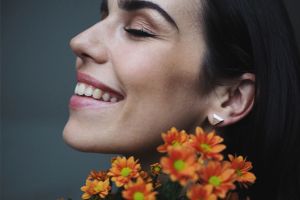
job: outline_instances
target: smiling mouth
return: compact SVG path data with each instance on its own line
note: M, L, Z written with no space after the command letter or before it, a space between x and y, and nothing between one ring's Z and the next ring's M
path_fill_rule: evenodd
M89 98L104 102L116 103L124 99L124 95L120 92L106 85L89 75L81 72L77 72L77 82L74 93L78 96L89 97Z
M74 92L76 95L90 97L96 100L97 100L114 103L118 102L123 99L119 95L112 93L114 92L106 91L105 90L98 88L96 88L93 86L85 83L79 82L77 84Z

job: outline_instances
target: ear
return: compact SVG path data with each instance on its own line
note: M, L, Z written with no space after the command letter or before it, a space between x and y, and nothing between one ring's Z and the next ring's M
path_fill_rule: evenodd
M252 110L254 102L255 94L255 75L250 73L244 73L236 82L235 80L233 84L225 86L218 86L215 90L214 94L212 94L210 98L211 102L211 106L208 110L207 117L208 115L208 120L210 124L216 127L221 127L233 124L237 122L243 118Z

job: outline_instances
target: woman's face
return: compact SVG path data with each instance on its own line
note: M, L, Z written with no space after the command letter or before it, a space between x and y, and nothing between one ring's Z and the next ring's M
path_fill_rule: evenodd
M199 22L200 1L194 0L185 1L179 0L154 0L148 1L108 0L108 15L96 24L78 35L71 40L71 47L77 56L76 67L79 82L85 83L78 86L77 90L70 100L70 116L64 130L64 140L73 147L83 151L115 153L146 152L153 148L162 141L160 134L173 126L182 129L189 130L202 123L205 119L205 115L208 101L201 92L201 85L199 79L205 46Z

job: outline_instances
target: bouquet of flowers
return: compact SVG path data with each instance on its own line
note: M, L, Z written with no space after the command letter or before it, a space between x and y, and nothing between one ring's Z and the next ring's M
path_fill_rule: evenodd
M159 163L155 163L151 165L148 171L142 170L139 161L133 157L128 158L119 156L112 159L112 164L110 169L106 171L91 171L86 180L86 184L80 188L84 192L81 198L87 200L114 199L141 200L150 200L161 199L165 200L188 199L195 200L201 199L206 200L229 199L233 199L233 191L238 187L247 188L247 186L255 182L256 176L249 171L252 169L252 164L241 156L228 155L228 160L224 160L224 156L220 153L227 147L223 143L223 139L214 132L205 133L202 128L197 127L194 134L188 134L183 130L179 132L176 128L172 128L167 132L162 134L162 138L165 143L157 147L157 151L163 154ZM112 193L113 183L117 189Z

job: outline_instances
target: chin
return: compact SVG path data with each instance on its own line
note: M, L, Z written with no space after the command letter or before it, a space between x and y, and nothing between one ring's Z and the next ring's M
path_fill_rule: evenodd
M81 137L77 137L78 133L70 127L70 123L68 122L67 122L63 130L63 139L65 143L74 149L78 150L79 151L87 152L91 151L91 147L84 142Z
M89 134L87 134L87 131L83 130L82 129L79 125L78 127L76 122L75 124L74 121L70 118L66 124L63 130L63 138L64 142L72 148L79 151L86 152L102 152L100 148L99 150L99 144L98 146L96 145L97 143L95 139Z
M69 119L65 126L63 130L63 138L66 144L76 150L84 152L100 153L113 154L134 154L138 152L141 153L151 151L157 146L153 145L158 142L150 141L148 137L147 142L140 139L135 139L132 137L120 137L112 136L113 134L108 132L114 132L107 129L106 134L99 132L94 132L90 130L83 129L73 120Z

